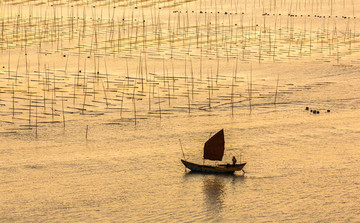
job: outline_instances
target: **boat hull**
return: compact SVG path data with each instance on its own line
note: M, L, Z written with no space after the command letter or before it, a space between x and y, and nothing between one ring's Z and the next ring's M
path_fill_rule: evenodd
M211 173L228 174L232 174L236 171L241 171L246 164L246 163L237 164L233 165L228 164L224 165L211 166L209 165L201 165L193 163L183 160L180 161L185 165L185 167L195 172Z

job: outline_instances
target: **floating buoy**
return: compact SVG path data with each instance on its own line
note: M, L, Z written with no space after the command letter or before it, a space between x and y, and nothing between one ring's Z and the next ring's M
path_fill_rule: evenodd
M305 110L309 110L309 107L306 107Z
M330 111L328 108L327 112L329 113Z

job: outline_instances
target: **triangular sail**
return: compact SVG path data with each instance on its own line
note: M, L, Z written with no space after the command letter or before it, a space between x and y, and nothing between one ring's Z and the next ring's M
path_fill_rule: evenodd
M223 157L225 146L224 148L225 143L224 138L224 134L223 129L222 129L213 136L205 143L204 148L204 159L215 160L221 161Z

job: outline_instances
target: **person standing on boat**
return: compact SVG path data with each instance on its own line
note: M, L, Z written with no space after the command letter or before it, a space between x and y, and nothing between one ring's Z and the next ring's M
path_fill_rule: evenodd
M232 159L233 165L235 165L237 161L234 155Z

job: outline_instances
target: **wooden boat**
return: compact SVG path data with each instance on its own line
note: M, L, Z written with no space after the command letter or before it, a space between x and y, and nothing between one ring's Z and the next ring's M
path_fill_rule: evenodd
M223 156L224 154L225 146L224 133L223 128L213 136L205 143L204 148L204 163L206 159L211 160L218 161L222 161ZM231 174L237 171L241 171L246 164L247 163L233 164L208 165L202 165L193 163L182 159L181 161L185 166L187 168L194 172L215 173L222 173L222 174L226 173Z
M196 172L215 173L227 173L231 174L235 172L236 171L241 171L246 164L246 163L237 164L233 165L229 164L224 164L215 166L207 165L201 165L193 163L183 160L181 160L184 165L189 169L192 171Z

